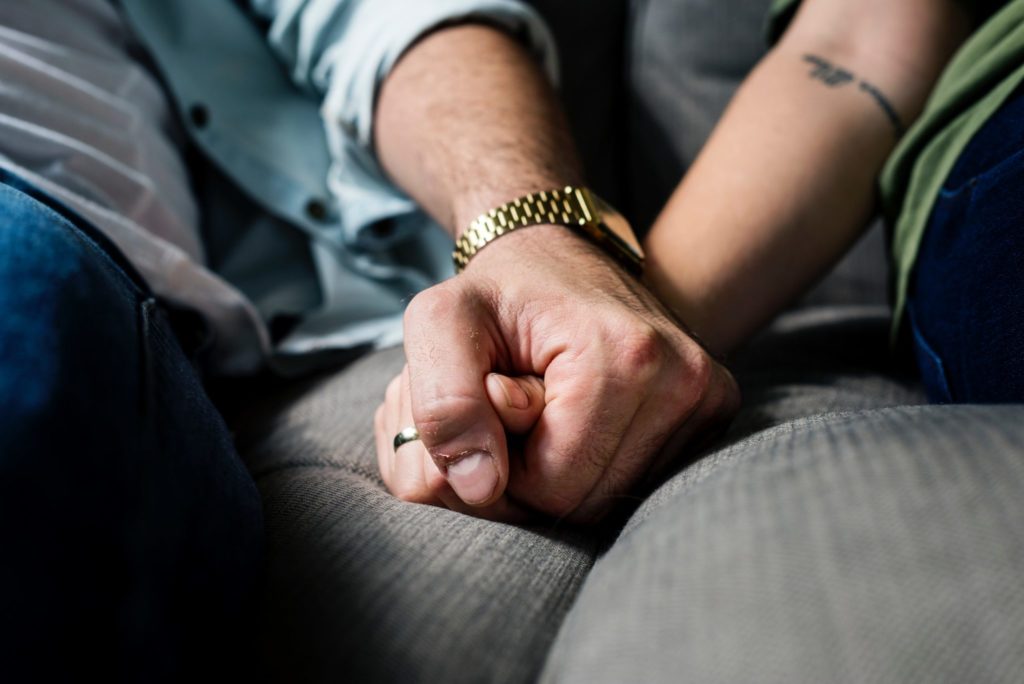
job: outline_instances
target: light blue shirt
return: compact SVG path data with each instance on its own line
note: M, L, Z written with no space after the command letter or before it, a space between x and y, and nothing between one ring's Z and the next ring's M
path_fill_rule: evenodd
M401 314L411 295L451 274L451 240L382 172L372 148L374 106L379 87L403 52L426 32L446 22L473 18L502 26L523 38L554 79L557 68L553 40L535 11L515 0L251 0L249 11L227 0L120 0L124 12L156 62L191 137L211 161L255 203L278 221L258 234L232 235L238 224L222 207L207 224L208 242L232 244L218 272L250 297L263 315L273 315L272 289L259 285L268 278L266 263L282 275L306 269L316 287L295 327L271 342L266 356L272 366L285 373L306 365L320 353L383 347L401 342Z

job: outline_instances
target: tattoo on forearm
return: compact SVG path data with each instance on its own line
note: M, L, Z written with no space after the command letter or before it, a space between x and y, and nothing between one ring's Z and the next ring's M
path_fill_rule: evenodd
M877 87L866 81L861 81L859 86L861 91L866 93L873 98L889 119L895 130L897 137L901 137L905 132L905 127L900 116L893 106Z
M820 56L808 54L803 57L804 61L812 65L810 77L823 83L831 88L839 88L857 80L859 90L871 96L882 110L893 126L897 137L902 137L905 131L905 127L901 118L892 104L876 86L864 80L860 80L851 72L830 62Z
M853 73L832 64L828 61L820 57L812 55L805 55L803 60L813 65L811 77L824 83L830 87L839 87L845 85L854 79Z

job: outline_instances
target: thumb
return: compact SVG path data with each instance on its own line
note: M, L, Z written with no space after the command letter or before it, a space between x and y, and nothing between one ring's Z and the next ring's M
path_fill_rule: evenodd
M486 379L486 390L491 403L507 431L514 434L525 434L533 428L543 411L545 404L545 391L543 381L535 376L512 377L491 372Z
M470 506L484 507L496 503L503 494L508 481L508 459L505 429L488 396L484 381L493 369L497 354L488 310L477 298L460 286L464 281L454 280L418 294L407 308L405 319L405 348L410 376L410 400L413 419L428 453L459 499Z

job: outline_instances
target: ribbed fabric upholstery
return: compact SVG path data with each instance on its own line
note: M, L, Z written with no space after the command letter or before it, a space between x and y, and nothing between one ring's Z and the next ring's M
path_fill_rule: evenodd
M713 464L681 474L670 495L630 526L592 571L560 635L543 682L903 682L1020 682L1024 671L1024 407L923 406L820 415L795 421L749 437L718 455Z
M273 681L524 682L535 679L559 625L594 557L596 542L571 529L554 527L532 530L475 519L438 508L400 502L385 491L378 475L372 436L372 416L387 383L402 367L400 350L373 354L332 376L286 394L272 393L265 403L251 402L247 419L236 422L240 441L264 500L269 562L264 604L261 651Z

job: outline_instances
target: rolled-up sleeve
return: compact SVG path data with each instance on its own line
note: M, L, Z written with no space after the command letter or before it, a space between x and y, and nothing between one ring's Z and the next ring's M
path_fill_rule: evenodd
M531 7L517 0L251 0L254 11L270 23L269 41L297 84L322 98L322 110L333 163L328 183L338 200L347 235L354 240L373 238L362 233L366 227L384 220L395 220L416 210L410 201L388 181L379 166L373 151L374 112L379 88L403 53L426 33L446 23L477 20L500 27L519 37L537 58L554 83L557 79L558 63L554 40L542 19Z

